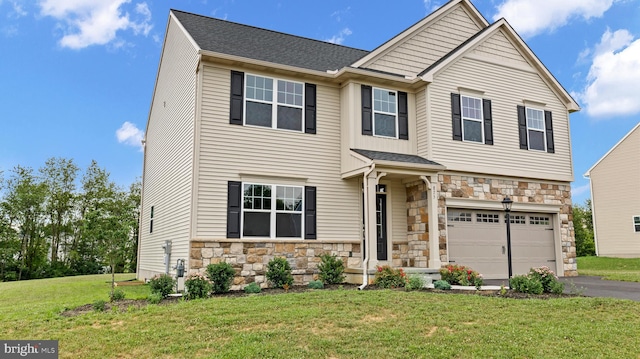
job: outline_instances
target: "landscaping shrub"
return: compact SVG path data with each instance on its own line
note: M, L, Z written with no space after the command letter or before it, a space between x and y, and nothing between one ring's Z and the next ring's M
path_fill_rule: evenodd
M344 265L343 261L334 255L324 254L320 256L321 262L318 266L319 271L319 275L320 280L326 284L338 284L343 282L345 278L344 274Z
M92 305L95 312L96 311L103 312L106 308L106 301L102 300L95 300Z
M324 285L323 281L319 280L309 281L308 287L312 289L323 289L324 287Z
M406 283L405 288L406 289L410 291L411 290L419 290L425 287L425 282L424 278L420 275L410 275Z
M377 266L377 268L374 280L374 284L379 287L384 288L398 288L405 287L407 279L405 274L402 268L396 269L392 268L387 265L383 266Z
M271 260L267 265L267 269L266 276L269 282L271 282L274 287L279 288L285 288L285 284L289 288L293 283L293 279L292 270L288 262L285 258L277 257Z
M564 283L560 282L554 272L547 266L543 266L538 268L530 268L529 276L536 278L540 281L543 287L543 291L547 293L559 294L564 291Z
M110 301L117 301L125 299L126 294L125 293L124 291L118 288L117 288L111 293L110 294Z
M161 302L163 298L161 294L159 293L151 293L147 298L148 302L152 304L157 304Z
M476 271L470 268L464 266L458 265L448 265L440 270L441 279L447 282L452 285L474 286L479 290L483 283L482 275Z
M151 293L160 293L163 298L168 296L169 294L173 293L175 285L175 281L173 277L167 274L158 274L153 277L149 282Z
M440 290L449 290L451 289L451 285L450 283L444 280L436 280L438 281L434 282L434 288Z
M253 293L253 294L262 292L261 291L261 286L254 282L252 282L244 288L245 293Z
M534 278L529 275L518 275L511 278L509 283L511 289L517 292L532 294L537 295L543 293L544 289L542 283L536 278Z
M197 273L190 273L185 279L186 299L192 299L207 298L211 292L212 288L212 284L210 280L204 275L200 273L196 272Z
M213 285L213 293L224 293L229 292L235 275L235 270L231 264L224 262L208 265L206 269L206 273L208 277L211 281Z

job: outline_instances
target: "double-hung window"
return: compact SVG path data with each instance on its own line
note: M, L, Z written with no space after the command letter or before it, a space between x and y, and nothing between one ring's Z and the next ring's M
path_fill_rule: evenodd
M231 70L230 124L239 125L256 126L316 134L316 85L251 74Z
M463 140L466 141L478 142L482 143L484 138L483 133L483 117L482 100L479 98L464 96L460 96L461 100L462 118L463 127L462 125Z
M635 216L633 217L634 231L636 232L640 232L640 216Z
M527 128L529 149L535 150L546 151L546 145L545 127L544 112L541 110L526 107Z
M243 202L242 231L243 237L302 238L303 228L303 187L296 186L270 185L243 183Z
M247 74L246 77L246 95L245 99L246 107L246 111L245 124L250 125L283 129L298 131L302 131L303 117L303 84L298 82L294 82Z
M373 104L374 124L373 133L377 136L397 138L397 128L398 124L397 117L397 93L394 91L377 88L373 88Z

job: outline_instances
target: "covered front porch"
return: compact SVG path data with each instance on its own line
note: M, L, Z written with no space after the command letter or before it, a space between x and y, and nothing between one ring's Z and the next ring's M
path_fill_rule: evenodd
M439 172L445 170L444 166L419 156L358 149L351 149L350 154L359 166L343 173L343 178L362 181L363 234L363 254L361 272L363 285L368 284L373 277L377 266L388 265L397 268L404 268L407 273L419 273L431 278L441 268L438 219L438 202L436 184ZM353 268L352 272L359 271Z

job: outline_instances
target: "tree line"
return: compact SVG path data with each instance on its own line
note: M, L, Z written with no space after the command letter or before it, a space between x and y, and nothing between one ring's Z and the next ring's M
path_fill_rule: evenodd
M29 167L17 166L7 173L0 172L0 281L19 280L100 273L110 270L135 272L137 263L138 224L141 189L140 180L136 181L127 188L121 188L111 181L108 172L93 160L83 173L72 159L50 158L36 171Z

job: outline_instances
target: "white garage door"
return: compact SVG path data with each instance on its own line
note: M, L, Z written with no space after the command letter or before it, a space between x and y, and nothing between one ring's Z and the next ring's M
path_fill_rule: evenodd
M483 211L454 208L447 208L448 249L449 262L470 267L482 274L486 279L500 279L508 277L506 230L506 224L504 212L492 211ZM514 275L527 273L531 267L549 266L555 272L555 254L553 220L550 214L511 212L511 229L512 263Z

